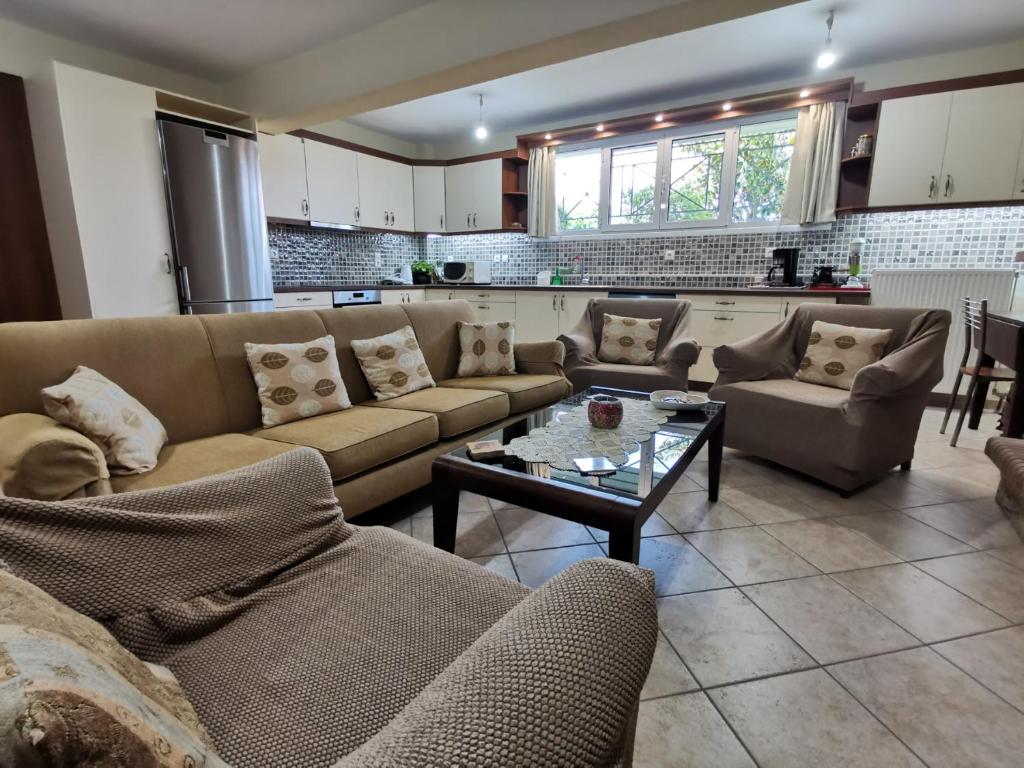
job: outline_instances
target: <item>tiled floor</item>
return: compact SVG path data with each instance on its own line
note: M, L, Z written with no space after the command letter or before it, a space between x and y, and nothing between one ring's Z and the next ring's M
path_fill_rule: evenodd
M966 430L955 450L937 431L942 411L929 409L922 426L912 471L892 474L849 499L774 465L727 451L720 502L706 502L706 464L695 463L645 527L640 563L656 571L661 635L641 706L636 744L636 766L716 766L1024 766L1024 592L1024 545L992 499L999 475L982 452L986 436L994 433L994 417L987 415L979 433ZM462 502L456 551L504 575L535 587L579 558L603 556L606 536L583 526L469 495ZM430 542L432 522L429 506L392 526Z

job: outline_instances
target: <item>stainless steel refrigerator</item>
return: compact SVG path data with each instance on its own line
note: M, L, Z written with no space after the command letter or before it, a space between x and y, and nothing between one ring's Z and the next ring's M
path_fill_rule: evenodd
M273 290L256 135L158 114L158 125L181 310L182 314L208 314L273 310Z

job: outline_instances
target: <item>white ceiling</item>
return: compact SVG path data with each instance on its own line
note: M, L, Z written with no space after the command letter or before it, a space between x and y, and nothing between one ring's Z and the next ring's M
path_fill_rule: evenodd
M366 29L432 0L0 0L0 18L206 79L225 80L318 45Z
M829 73L813 70L813 59L824 40L826 14L835 7L834 48L841 57L836 70L1010 41L1024 37L1024 0L814 0L713 26L661 38L525 72L472 87L412 101L349 118L352 123L414 142L441 143L469 136L475 124L477 112L476 92L485 93L485 121L493 134L543 126L556 127L572 117L628 109L674 99L679 100L763 83L803 79L822 81Z

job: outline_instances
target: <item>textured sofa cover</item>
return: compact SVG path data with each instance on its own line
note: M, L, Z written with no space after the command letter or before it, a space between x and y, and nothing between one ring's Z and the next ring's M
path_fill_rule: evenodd
M932 389L941 380L943 358L951 316L943 310L865 306L802 304L782 324L738 343L717 347L713 358L720 374L710 392L712 398L727 402L725 445L786 465L848 492L897 465L912 461L919 424ZM882 359L858 372L850 391L793 380L815 320L859 327L892 329L894 333Z
M456 322L474 320L472 307L464 301L431 301L424 304L245 314L0 324L0 364L6 373L0 377L0 445L17 443L31 445L45 441L22 434L24 420L3 419L9 415L43 413L39 390L65 379L80 363L96 369L126 389L160 419L170 436L155 469L145 474L82 480L80 490L51 482L51 487L70 496L161 487L227 471L273 457L301 445L321 451L331 469L337 495L349 518L429 483L432 459L509 423L517 414L560 400L571 390L562 370L564 351L558 342L515 344L517 376L456 379L459 351ZM243 346L245 342L278 343L306 341L333 334L343 379L355 407L263 430L258 398ZM377 403L352 352L351 340L377 336L412 325L432 374L441 387ZM6 457L19 452L0 450L0 481L17 484L16 471L3 469Z
M298 449L256 465L179 486L60 503L0 498L0 556L11 570L81 613L102 622L132 653L172 670L226 762L239 767L398 766L608 766L629 765L636 708L656 643L657 625L652 573L607 559L580 562L534 592L475 565L386 528L362 528L343 521L324 460L312 449Z
M565 348L565 371L575 390L580 391L593 386L599 386L649 392L661 389L675 389L686 390L688 386L688 370L698 359L700 348L689 329L690 317L690 301L639 299L594 299L589 301L583 316L572 331L559 337ZM650 366L628 365L598 361L597 353L601 338L605 314L648 319L661 319L654 364Z
M992 437L987 440L985 450L986 454L1000 471L1000 480L995 499L1021 537L1024 538L1024 440L1005 437Z

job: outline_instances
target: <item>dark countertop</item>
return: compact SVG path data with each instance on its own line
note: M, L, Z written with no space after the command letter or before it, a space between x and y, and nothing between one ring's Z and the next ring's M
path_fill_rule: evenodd
M349 284L285 286L273 288L275 293L305 292L342 290L353 291L377 289L384 290L405 290L427 288L450 290L490 290L584 292L651 293L661 292L683 294L793 296L870 296L870 291L861 290L789 288L745 288L725 287L717 288L695 287L582 285L544 286L525 284L512 285L502 284L445 284L411 285Z

